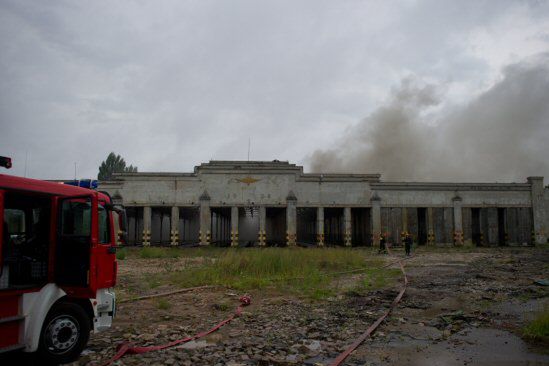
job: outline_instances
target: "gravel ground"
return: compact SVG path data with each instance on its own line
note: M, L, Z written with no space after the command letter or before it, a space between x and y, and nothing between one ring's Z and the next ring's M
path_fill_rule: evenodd
M535 285L533 280L547 275L548 251L543 249L519 248L468 253L422 253L405 263L411 282L403 301L377 332L346 360L345 365L426 364L450 364L471 365L492 364L496 360L510 364L549 364L549 356L540 353L541 349L523 342L517 335L526 321L548 301L548 288ZM243 315L216 333L189 344L147 354L126 356L116 364L123 365L323 365L329 363L386 310L399 290L399 286L363 293L346 293L325 301L316 302L266 293L251 293L253 304L245 309ZM230 315L238 303L238 295L224 290L203 290L190 293L175 295L169 298L170 309L158 310L158 299L121 305L113 330L93 336L89 348L77 364L89 364L93 361L107 358L113 354L113 344L128 340L140 345L160 344L202 331Z
M405 262L410 284L403 300L388 319L345 361L344 365L382 365L399 364L422 365L507 365L524 364L549 365L549 355L545 352L547 344L527 344L520 337L520 328L548 303L549 288L534 284L534 280L548 277L549 250L540 248L494 248L469 253L454 251L448 253L426 251ZM244 309L243 315L220 330L199 340L161 351L138 355L127 355L114 365L326 365L341 352L389 307L401 287L399 283L386 288L362 293L348 292L323 301L313 301L264 291L251 293L252 304ZM113 355L117 344L128 340L142 346L161 344L206 330L231 315L238 304L238 294L226 289L206 289L169 296L163 300L153 299L120 304L112 330L91 336L88 348L74 365L92 365ZM137 266L132 261L121 261L121 283L132 276L132 267L141 274L148 266ZM163 265L156 259L153 267ZM388 263L396 256L386 258Z

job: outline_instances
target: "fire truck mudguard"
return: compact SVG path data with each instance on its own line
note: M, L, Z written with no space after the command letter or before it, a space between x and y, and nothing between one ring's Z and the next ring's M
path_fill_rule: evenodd
M38 292L33 292L27 293L22 295L23 314L26 318L25 327L25 337L24 342L26 352L33 352L37 350L41 331L45 319L49 311L58 300L66 295L64 291L54 284L51 283L46 285Z

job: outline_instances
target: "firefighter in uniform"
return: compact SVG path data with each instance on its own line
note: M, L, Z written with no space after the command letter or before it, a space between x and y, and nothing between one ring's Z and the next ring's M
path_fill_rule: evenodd
M411 234L407 233L406 233L404 241L406 255L410 257L411 249L413 242Z
M378 253L386 253L386 242L385 237L382 233L380 236L380 240L379 242L380 244Z

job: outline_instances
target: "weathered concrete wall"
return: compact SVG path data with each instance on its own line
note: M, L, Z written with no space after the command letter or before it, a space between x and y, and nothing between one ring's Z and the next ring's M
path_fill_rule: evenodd
M473 235L472 228L474 224L471 212L472 208L481 208L482 231L487 244L499 241L498 224L497 208L517 209L510 212L510 217L520 217L521 229L516 233L506 224L507 234L517 240L525 234L524 225L528 224L524 209L531 209L531 225L538 242L545 242L547 235L549 212L549 189L543 187L543 178L530 177L527 183L430 183L382 182L377 174L305 174L302 167L284 162L239 162L214 161L196 167L193 173L127 173L116 175L114 180L100 183L100 189L118 196L126 206L143 207L142 231L150 230L153 219L153 231L157 231L158 219L151 216L151 207L166 207L172 210L182 207L199 207L199 238L203 245L211 241L211 227L212 223L210 207L259 207L263 211L269 207L287 208L284 225L265 218L265 231L271 231L270 236L279 238L272 227L285 226L285 240L295 241L298 222L295 213L298 207L324 208L339 207L345 212L341 229L347 243L356 233L353 229L352 208L370 208L371 234L375 245L381 232L389 232L391 242L398 242L403 231L411 232L416 241L418 234L418 208L427 208L427 230L435 236L435 241L439 243L453 243L456 239L471 242ZM171 232L176 229L181 241L188 237L182 230L182 225L165 225L163 220L162 228L171 226ZM317 223L317 230L326 229ZM156 242L158 233L154 233L153 238ZM161 239L167 233L160 233Z

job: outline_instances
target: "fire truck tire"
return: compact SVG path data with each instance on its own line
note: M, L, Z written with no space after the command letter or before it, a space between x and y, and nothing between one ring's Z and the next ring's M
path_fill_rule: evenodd
M42 328L37 355L39 360L48 364L62 364L71 362L76 360L88 342L91 328L90 320L84 309L79 305L71 303L59 303L52 308L46 317Z

